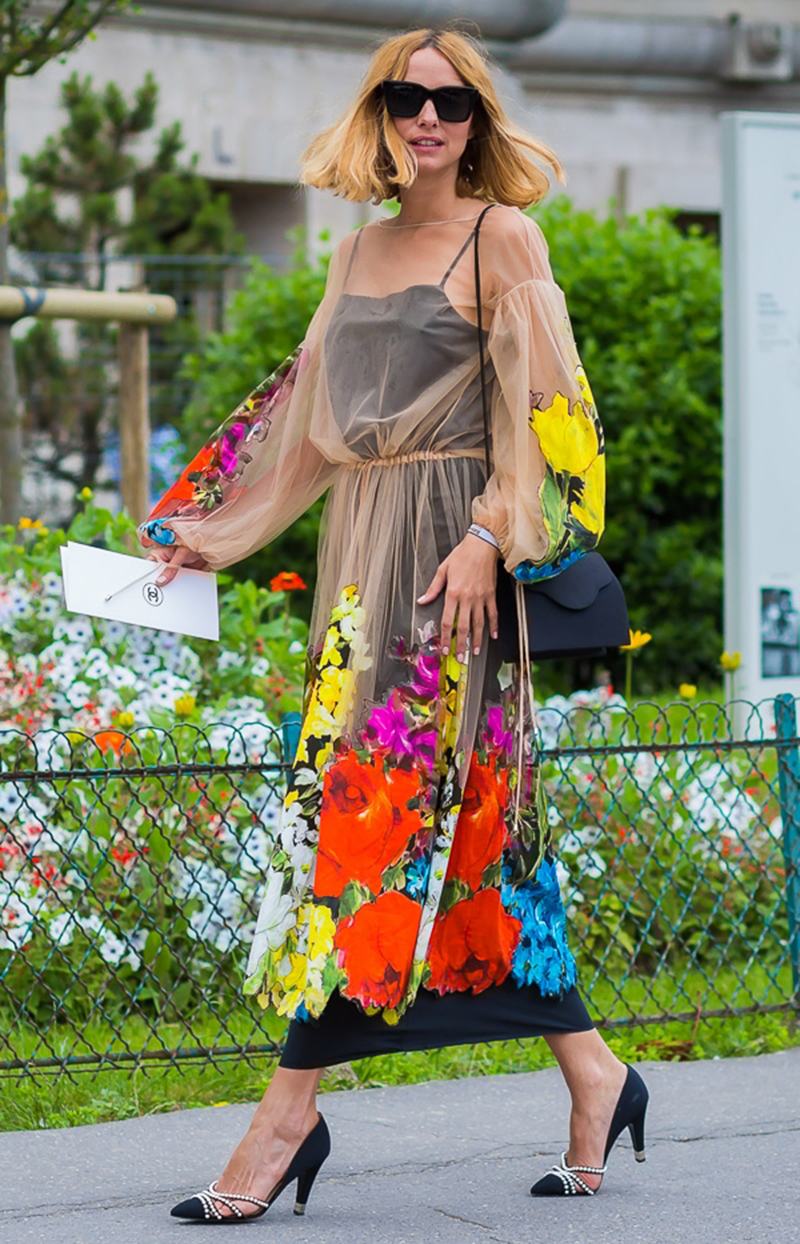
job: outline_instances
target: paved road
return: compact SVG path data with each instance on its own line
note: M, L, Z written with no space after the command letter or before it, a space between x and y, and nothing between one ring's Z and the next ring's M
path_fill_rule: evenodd
M327 1094L323 1106L335 1145L314 1189L305 1220L292 1217L292 1192L286 1192L265 1217L247 1226L253 1237L300 1244L672 1244L800 1244L800 1048L756 1058L642 1066L651 1090L647 1164L635 1165L627 1139L616 1146L601 1195L573 1200L534 1200L527 1195L531 1180L550 1165L564 1146L567 1096L557 1071ZM195 1227L168 1218L168 1206L214 1177L251 1116L250 1106L199 1109L65 1130L0 1135L0 1242L6 1244L185 1244Z

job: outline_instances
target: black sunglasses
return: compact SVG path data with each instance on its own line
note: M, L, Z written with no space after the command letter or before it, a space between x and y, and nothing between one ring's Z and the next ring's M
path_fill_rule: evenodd
M431 99L439 119L446 122L464 122L471 116L479 100L479 92L476 88L464 86L448 86L429 89L420 84L406 81L384 80L381 87L387 110L392 117L409 118L417 116L422 110L427 100Z

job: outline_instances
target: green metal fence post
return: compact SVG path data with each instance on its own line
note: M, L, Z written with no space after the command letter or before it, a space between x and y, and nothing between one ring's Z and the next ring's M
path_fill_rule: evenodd
M786 901L789 930L789 946L792 968L795 1003L800 1003L800 759L797 746L798 732L797 713L795 699L791 694L784 693L776 697L774 704L777 740L788 743L794 741L795 745L778 748L778 764L782 827L782 841L786 872Z
M293 762L299 742L302 722L301 712L293 711L283 715L281 722L282 742L284 762L289 764Z

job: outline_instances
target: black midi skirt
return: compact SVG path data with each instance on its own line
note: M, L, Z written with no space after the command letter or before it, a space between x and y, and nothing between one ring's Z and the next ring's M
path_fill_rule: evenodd
M389 1025L378 1015L368 1015L355 1003L335 991L319 1019L291 1020L280 1065L288 1069L309 1070L382 1054L438 1048L456 1045L588 1031L595 1027L575 986L562 996L546 997L534 986L521 987L510 978L477 994L471 992L435 993L421 988L414 1002L396 1025Z

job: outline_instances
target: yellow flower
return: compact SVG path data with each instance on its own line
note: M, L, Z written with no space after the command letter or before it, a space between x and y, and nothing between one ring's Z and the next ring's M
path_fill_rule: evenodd
M134 714L128 711L123 711L117 715L116 722L115 724L122 730L127 730L133 727L135 723L135 719Z
M73 732L67 731L66 736L67 740L74 746L86 741L86 738L84 734L77 732Z
M26 517L21 517L18 524L18 527L23 530L30 529L34 526L32 518Z
M571 412L568 398L557 391L550 406L543 410L532 408L529 422L538 437L542 452L547 462L555 472L566 472L572 475L583 475L600 452L596 426L581 402L575 402Z
M697 692L697 686L693 684L683 683L679 687L679 695L684 699L693 699Z
M224 1107L229 1105L229 1102L225 1101L220 1101L212 1104L215 1107Z
M190 717L196 705L196 700L194 695L186 694L177 698L174 703L174 710L177 717Z
M93 497L93 493L92 489L88 487L84 487L78 494L78 498L86 502L90 501Z
M621 650L626 651L636 651L646 645L652 638L652 634L637 630L631 631L629 643L621 646Z
M598 455L589 467L584 477L584 490L580 501L572 507L572 514L587 530L599 536L604 526L605 492L605 455Z
M742 657L740 651L729 652L724 650L721 655L720 662L722 669L728 672L734 672L739 669L742 663Z

